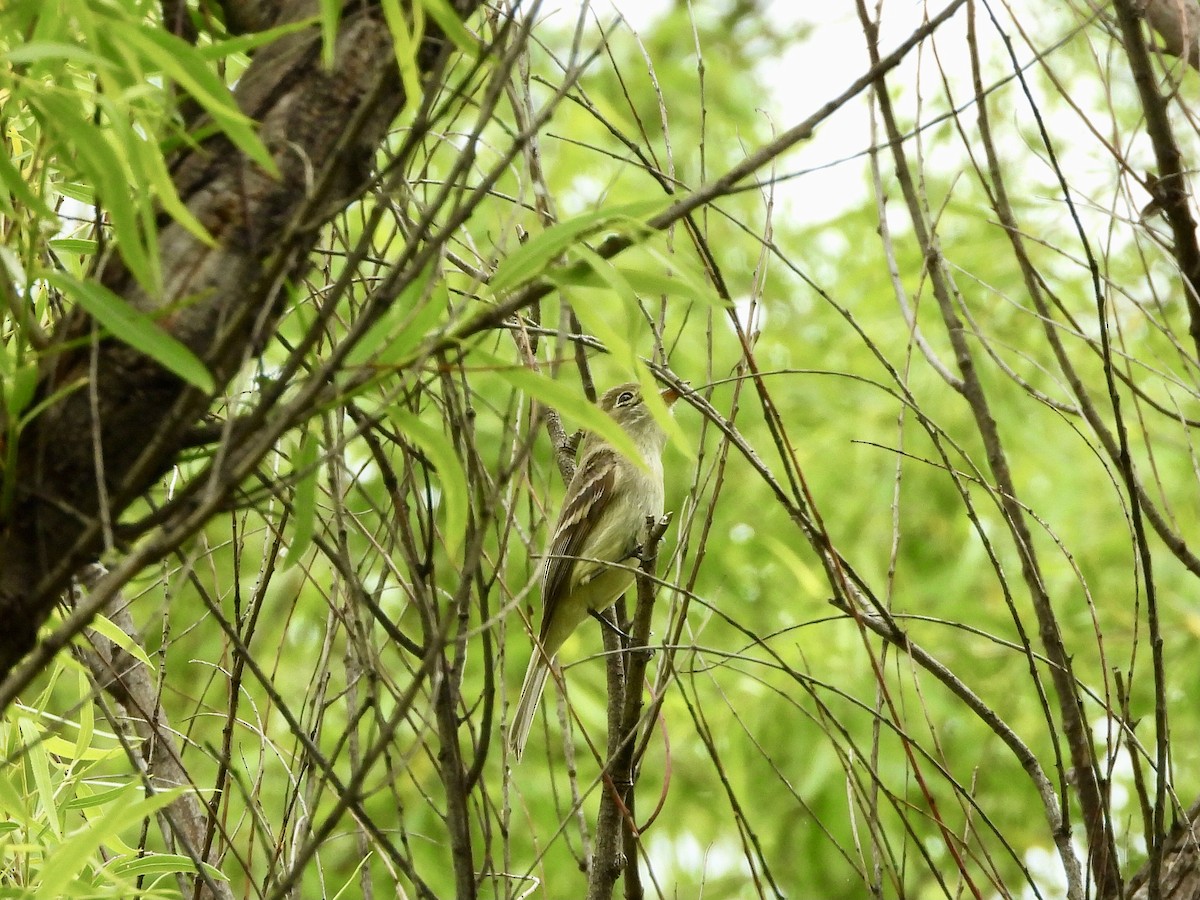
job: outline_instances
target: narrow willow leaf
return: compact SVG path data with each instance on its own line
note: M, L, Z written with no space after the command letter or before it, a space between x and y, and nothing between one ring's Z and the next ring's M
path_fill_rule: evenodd
M56 238L48 242L51 249L59 253L85 255L94 255L98 248L98 242L94 240L71 238Z
M643 391L643 397L653 416L667 434L670 441L688 457L693 459L695 454L679 423L671 416L659 393L660 389L627 337L620 335L603 314L587 303L579 303L572 306L585 329L600 337L618 359L623 359L636 374ZM575 251L581 258L621 300L626 306L628 321L635 322L640 314L636 293L631 284L613 264L587 248L580 247Z
M392 37L397 63L408 105L417 104L422 93L416 57L423 30L420 20L413 22L414 27L410 30L409 24L397 0L382 0L381 4L386 22ZM412 6L413 11L416 15L422 9L418 6Z
M508 383L554 409L572 425L598 434L622 454L644 468L645 462L630 436L596 405L585 401L577 390L564 383L555 381L544 375L501 359L480 349L472 350L469 358L472 363L487 366Z
M145 177L145 182L153 188L154 196L167 214L206 246L216 247L218 243L181 200L159 149L156 145L138 138L132 128L125 123L124 127L114 126L114 132L123 137L128 157L137 161L137 168Z
M322 37L322 64L326 70L332 70L334 64L338 26L341 13L341 0L320 0L320 21Z
M111 874L122 879L130 879L139 877L183 873L192 874L197 872L196 864L187 856L175 854L156 853L150 855L126 859L116 860L106 868ZM200 863L207 876L220 881L227 881L226 876L219 869L206 863Z
M593 304L582 302L571 305L585 330L599 338L611 354L626 366L632 368L637 363L637 354L628 337L617 329L612 312ZM585 264L595 272L606 285L614 290L625 305L627 310L626 321L632 321L631 316L638 316L636 296L627 282L618 277L611 264L590 250L580 247L576 251L582 258Z
M369 363L382 366L398 365L432 331L446 310L448 289L442 280L433 287L429 298L421 303L421 295L428 287L431 269L427 269L404 289L375 323L371 325L347 356L346 363L351 366L360 366Z
M296 478L292 507L292 516L294 524L294 532L283 567L285 571L297 564L304 556L312 542L316 520L316 503L318 479L319 441L306 429L299 439L299 443L293 455L293 472Z
M682 295L708 306L724 308L728 305L719 297L702 272L681 258L668 256L649 242L639 249L659 261L669 275L663 274L672 287L661 289L638 288L645 293L660 293L670 295Z
M29 825L33 823L34 811L23 795L18 791L16 773L17 766L8 766L4 776L0 778L0 809L7 820L18 820L22 824Z
M708 306L721 307L719 299L715 293L689 279L682 278L673 272L650 271L630 266L613 266L619 276L641 297L665 296L669 298L678 298ZM593 268L585 266L571 266L548 273L547 277L554 283L564 288L598 289L609 285Z
M278 175L278 169L269 152L258 136L254 122L239 109L230 91L210 69L192 47L184 41L161 30L112 19L112 27L151 64L177 83L210 114L226 136L244 153L273 175Z
M118 837L121 831L142 821L175 800L183 792L177 789L162 792L136 800L129 799L115 801L101 817L87 823L47 856L42 867L42 881L34 895L35 900L55 900L68 895L67 888L91 862L98 848ZM132 784L126 791L126 797L131 798L141 793L140 787Z
M28 719L22 719L19 723L19 729L24 745L21 749L21 753L32 774L41 806L41 812L55 837L61 839L63 833L58 811L58 804L50 772L49 754L42 740L43 735L36 723Z
M57 222L57 217L43 199L33 192L21 173L9 158L7 152L0 152L0 182L14 198L34 213L38 218L46 221ZM12 207L6 204L11 212Z
M215 392L215 383L211 374L202 362L184 345L157 325L154 320L137 310L122 298L98 283L78 279L61 272L43 274L44 279L70 296L115 337L155 360L167 369L206 393Z
M46 750L61 762L68 760L72 761L93 762L109 759L118 759L123 752L119 747L107 749L96 747L80 747L78 741L69 741L54 735L48 735L43 739Z
M501 261L489 281L489 286L495 295L500 295L538 276L583 236L613 222L624 221L636 228L642 220L666 206L666 200L659 199L592 211L553 226L534 236Z
M459 50L468 55L476 55L480 49L479 43L467 30L461 18L453 9L446 0L420 0L421 4L441 29L445 35Z
M88 627L113 643L147 667L153 669L152 664L144 649L132 638L109 619L98 613Z
M688 438L680 422L672 415L670 410L661 397L662 388L654 379L648 368L640 360L635 368L637 379L641 387L644 401L656 421L667 435L669 442L687 458L694 461L696 457L694 442Z
M129 789L128 785L124 785L104 791L92 792L93 788L86 783L81 785L78 793L63 804L63 810L79 810L99 808L114 803L127 794Z
M5 385L8 389L4 398L5 412L11 426L15 428L17 423L21 421L21 415L29 405L35 394L39 373L36 361L31 360L17 366L10 376L11 386Z
M469 490L465 472L452 442L440 429L426 423L406 410L395 407L388 410L388 416L399 432L423 452L436 469L442 493L441 504L445 514L444 540L447 554L452 560L460 560L465 539L468 516Z
M48 60L76 62L89 71L100 73L113 70L112 61L85 48L74 44L58 41L39 40L27 42L11 48L0 54L0 58L15 66L29 65Z
M96 751L98 748L91 747L94 734L94 721L95 711L94 704L84 703L78 706L78 732L73 750L74 758L79 760L85 754ZM92 687L85 672L79 671L77 675L78 683L77 688L81 696L87 696Z
M262 31L241 35L194 48L198 58L207 62L224 59L232 55L245 53L274 42L282 37L309 28L319 20L317 16L305 18Z
M158 292L159 276L155 247L145 241L142 231L142 221L129 186L136 182L126 163L110 144L107 135L94 127L76 98L61 94L44 93L29 98L29 104L37 113L47 134L91 181L96 195L107 211L119 252L131 272L144 289L153 294Z

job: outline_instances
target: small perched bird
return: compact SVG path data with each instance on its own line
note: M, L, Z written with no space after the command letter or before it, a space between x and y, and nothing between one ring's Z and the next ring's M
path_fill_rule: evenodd
M596 434L588 434L583 443L579 465L570 483L542 570L543 615L540 631L525 676L509 736L509 745L518 760L523 754L533 718L555 655L567 638L589 614L607 609L630 586L634 577L632 566L620 564L635 555L647 516L659 517L663 512L664 483L661 456L667 437L644 403L641 388L634 382L610 388L598 403L632 439L646 463L644 469L620 453ZM680 396L671 388L660 395L668 407Z

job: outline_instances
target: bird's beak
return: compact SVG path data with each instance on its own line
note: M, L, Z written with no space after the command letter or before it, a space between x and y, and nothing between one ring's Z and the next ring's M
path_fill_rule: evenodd
M678 400L681 395L680 391L674 388L668 388L660 393L660 396L664 403L669 407L673 405ZM687 384L687 381L682 384Z

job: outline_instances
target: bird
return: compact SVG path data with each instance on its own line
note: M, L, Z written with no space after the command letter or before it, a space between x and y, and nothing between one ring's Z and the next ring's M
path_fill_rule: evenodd
M621 564L637 554L639 540L647 518L662 516L664 499L664 477L661 458L667 435L646 406L641 386L634 382L611 387L597 403L630 437L643 458L644 468L626 457L596 433L588 433L582 442L580 461L571 480L544 559L541 576L542 619L510 729L508 746L518 761L522 758L537 706L556 655L568 636L590 615L606 610L628 589L634 578L633 567ZM680 395L674 388L659 393L668 410Z

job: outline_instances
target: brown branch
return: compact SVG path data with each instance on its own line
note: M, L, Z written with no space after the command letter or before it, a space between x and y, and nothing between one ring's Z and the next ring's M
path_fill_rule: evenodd
M1039 636L1050 664L1050 673L1073 766L1097 891L1100 897L1119 896L1121 882L1115 845L1089 726L1051 599L999 431L959 315L938 246L917 191L882 75L877 83L876 98L894 159L897 178L926 263L925 267L959 371L962 393L975 422L997 490L998 504L1019 557L1021 570L1039 626ZM863 0L856 3L873 63L878 59L877 26L867 12ZM1070 820L1064 803L1064 821Z
M406 99L396 69L395 54L378 7L363 7L343 17L330 71L321 63L321 36L316 26L287 36L258 52L234 93L241 110L259 122L261 136L280 172L277 178L250 162L222 136L214 136L176 161L174 178L180 197L217 242L208 247L177 223L166 223L157 235L165 289L161 296L148 296L118 261L107 266L101 280L138 310L156 316L170 332L205 360L220 386L261 349L279 308L282 284L302 272L320 224L363 191L371 157ZM186 432L207 408L209 400L128 346L111 340L100 343L93 386L58 398L22 432L15 471L6 474L16 486L15 503L0 516L0 615L9 625L0 636L0 673L6 673L33 646L35 634L71 575L101 545L94 523L102 507L89 435L95 432L104 456L105 490L113 502L107 513L113 519L175 459ZM43 356L37 400L53 397L62 386L88 377L88 347L78 348L78 338L90 334L89 320L78 310L60 323L55 336L64 350ZM431 23L416 58L422 72L434 72L448 51L440 32ZM311 13L307 2L292 0L279 5L275 21L297 21ZM479 7L479 0L456 0L456 9L465 16Z
M1197 238L1196 223L1191 211L1190 192L1181 151L1172 130L1165 101L1158 87L1149 52L1140 30L1140 15L1132 0L1115 0L1114 4L1126 52L1141 101L1146 123L1146 130L1154 149L1159 171L1153 182L1154 199L1165 215L1174 236L1172 248L1183 282L1184 297L1189 316L1189 332L1200 355L1200 243Z
M147 667L130 653L99 633L91 632L89 649L77 648L77 655L87 667L98 687L116 702L124 716L112 723L120 731L128 730L137 738L137 746L127 748L138 757L134 762L153 787L160 789L191 787L194 782L183 765L180 745L160 700L159 691ZM218 855L211 855L207 835L215 824L215 817L205 808L198 792L186 790L158 814L169 847L173 842L196 865L195 896L200 900L234 900L228 881L213 878L202 868L201 863L219 867ZM140 637L121 593L112 596L106 613L109 620L136 644L140 644ZM81 587L90 588L105 574L101 566L91 566L81 574ZM181 893L188 895L187 885L180 883Z
M655 574L659 546L673 516L666 514L656 520L648 516L637 576L637 604L627 647L613 629L606 629L604 638L607 657L608 717L607 765L601 776L603 787L596 829L596 839L589 875L588 900L610 900L616 880L624 869L626 899L641 898L643 894L637 860L638 831L634 819L634 791L637 775L635 759L643 702L642 691L647 664L651 655L648 644L652 616L658 584Z
M622 784L628 784L625 800L625 815L623 819L624 841L626 851L624 887L626 900L641 900L644 893L641 883L636 849L640 836L636 823L634 790L637 780L640 758L638 736L642 725L643 687L646 681L646 671L652 652L649 647L650 629L657 591L656 567L662 539L673 517L669 511L657 520L647 519L647 539L643 542L636 579L637 601L630 637L631 652L628 659L620 728L621 741L613 771L615 780Z
M621 813L624 804L625 786L616 781L615 760L620 748L621 733L620 725L626 687L624 647L615 627L604 627L602 631L606 660L606 677L608 693L607 719L608 733L606 758L610 762L600 774L601 794L592 854L589 862L587 900L610 900L617 880L623 868L623 855L625 851L622 840Z
M1195 0L1138 0L1138 6L1151 26L1163 40L1162 52L1185 60L1193 69L1200 69L1200 7Z

